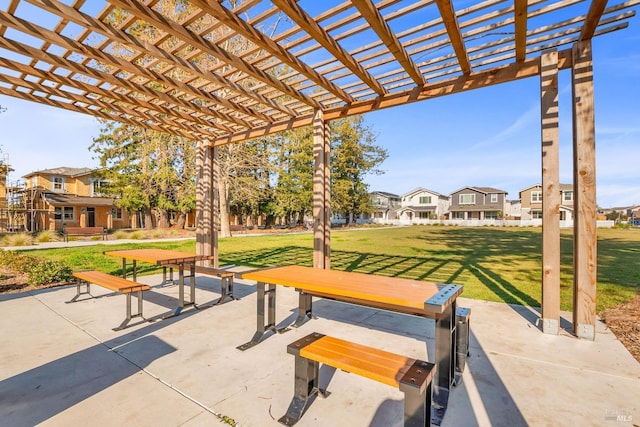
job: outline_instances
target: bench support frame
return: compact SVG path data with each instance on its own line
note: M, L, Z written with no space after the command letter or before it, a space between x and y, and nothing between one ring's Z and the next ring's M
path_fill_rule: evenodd
M139 317L145 320L143 314L143 291L141 290L125 293L126 299L126 317L118 327L111 329L117 331L121 330L127 327L127 326L132 319ZM90 282L79 280L76 282L77 288L77 294L69 301L66 303L71 303L76 302L81 295L89 294L92 298L94 297L90 292ZM133 292L137 293L137 313L132 314L131 302L132 298L131 296ZM81 289L82 285L86 285L86 291L82 293Z
M295 356L294 396L285 415L278 420L281 424L292 426L297 423L318 395L325 396L326 392L319 388L319 362L300 355L300 350L325 336L322 334L314 333L292 343L287 348L288 353ZM404 427L429 427L431 422L431 390L430 372L436 367L432 364L421 360L416 360L412 367L403 376L399 382L399 390L404 393Z

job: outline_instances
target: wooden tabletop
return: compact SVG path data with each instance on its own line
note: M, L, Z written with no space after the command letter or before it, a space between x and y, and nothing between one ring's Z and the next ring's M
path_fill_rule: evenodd
M181 262L191 262L210 258L207 256L197 255L190 253L161 249L132 249L130 250L126 250L108 251L104 252L105 255L118 257L133 260L157 264L162 264L170 261Z
M458 285L449 285L413 280L334 270L329 270L298 266L286 266L247 272L242 274L242 278L262 282L297 288L303 291L327 297L336 296L375 303L392 308L406 307L407 311L416 312L441 313L462 291L462 287Z

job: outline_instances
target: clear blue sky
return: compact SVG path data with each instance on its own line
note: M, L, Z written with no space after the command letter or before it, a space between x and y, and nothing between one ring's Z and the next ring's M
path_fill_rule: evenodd
M539 78L524 80L371 113L365 117L378 136L377 143L388 150L389 157L382 166L385 175L367 177L370 189L402 194L419 186L444 194L449 194L465 186L487 186L507 190L509 199L517 199L519 191L541 181L540 164L540 123ZM596 110L597 190L598 205L605 207L640 204L640 18L636 16L631 21L628 29L594 38L594 68ZM0 145L14 170L9 179L15 180L32 171L62 166L81 167L97 167L97 162L88 148L93 138L99 135L99 123L90 116L66 111L8 97L0 96L0 104L8 110L0 115ZM570 73L566 70L560 74L561 160L561 183L572 183L572 138Z

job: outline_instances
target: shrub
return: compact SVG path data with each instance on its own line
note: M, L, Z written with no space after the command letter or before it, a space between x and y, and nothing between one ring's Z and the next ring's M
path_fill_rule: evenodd
M128 237L128 233L125 231L121 230L117 230L117 231L113 233L113 237L117 240L124 239Z
M63 262L59 261L46 260L35 263L29 271L27 280L30 285L37 286L58 282L62 282L69 281L72 276L72 269Z
M34 239L30 234L26 233L20 233L16 234L9 234L5 236L2 240L3 246L29 246L34 244Z
M59 241L59 236L57 232L53 230L46 230L41 232L36 236L35 240L40 243L52 242Z
M135 231L131 233L130 232L129 239L138 240L144 239L145 237L144 233L140 231Z
M23 273L29 271L34 265L38 263L38 260L34 258L15 251L8 251L4 250L0 252L0 266L7 268L14 271Z

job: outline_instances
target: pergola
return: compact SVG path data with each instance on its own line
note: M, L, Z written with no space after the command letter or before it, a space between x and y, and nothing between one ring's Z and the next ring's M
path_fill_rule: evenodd
M212 0L4 0L0 0L0 94L7 95L197 140L199 149L197 253L213 255L217 265L217 150L219 146L308 125L314 126L314 267L330 268L329 173L329 124L331 120L534 76L540 78L542 183L543 187L542 331L557 334L559 329L560 293L559 167L558 72L571 69L574 145L574 299L573 326L577 337L595 338L596 268L596 236L595 141L591 38L627 27L638 0L608 5L606 0L508 0L465 1L439 0L269 0L220 1Z

